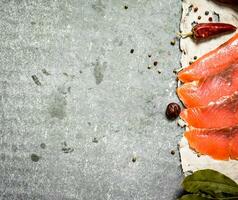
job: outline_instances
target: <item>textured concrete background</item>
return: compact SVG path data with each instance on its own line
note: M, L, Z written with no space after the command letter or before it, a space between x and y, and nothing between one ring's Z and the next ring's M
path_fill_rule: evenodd
M172 101L178 101L175 92L176 83L173 69L179 66L180 53L177 44L171 47L170 42L178 30L181 11L180 0L72 0L1 0L0 5L0 121L1 130L0 147L0 199L43 199L56 200L65 199L102 200L106 199L117 200L171 200L176 198L182 178L177 147L177 143L181 137L182 130L177 127L175 122L167 122L164 113L166 105ZM154 61L158 62L157 66L150 69ZM171 155L170 150L175 150L175 155Z

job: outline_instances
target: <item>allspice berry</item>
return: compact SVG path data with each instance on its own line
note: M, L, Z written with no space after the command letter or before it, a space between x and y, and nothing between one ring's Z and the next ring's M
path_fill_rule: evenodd
M168 104L166 111L166 117L170 120L172 120L176 119L179 115L181 111L181 110L180 106L176 103L172 103Z

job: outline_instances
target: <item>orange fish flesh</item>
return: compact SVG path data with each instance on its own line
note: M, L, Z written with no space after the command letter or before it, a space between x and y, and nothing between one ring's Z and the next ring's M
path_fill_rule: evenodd
M200 107L196 107L185 109L180 113L180 117L190 126L192 126L196 128L220 128L231 127L237 125L238 125L238 92L235 92L232 96L228 96L223 98L219 100L214 103L210 103L209 105Z
M195 80L199 80L206 77L216 74L222 71L234 63L238 63L238 34L236 34L230 39L226 42L215 49L209 52L201 57L189 66L185 68L181 71L178 74L178 78L183 82L190 82Z
M194 149L195 151L205 155L208 155L215 159L222 160L234 159L238 159L238 127L236 126L237 127L218 129L200 129L192 128L190 127L188 131L185 132L185 136L187 139L190 146L190 148Z
M234 64L230 66L230 67L216 75L197 81L195 81L183 84L182 86L177 89L177 93L179 97L186 107L192 107L203 106L207 105L211 102L213 102L224 96L228 96L233 94L236 91L238 91L238 64Z

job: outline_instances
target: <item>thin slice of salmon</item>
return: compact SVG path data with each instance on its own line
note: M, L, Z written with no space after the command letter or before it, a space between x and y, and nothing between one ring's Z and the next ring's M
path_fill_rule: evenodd
M183 82L190 82L195 80L199 80L208 76L210 76L218 73L222 71L228 67L233 63L238 63L238 34L236 34L230 39L226 42L217 48L204 55L196 61L178 73L178 78Z
M238 64L234 64L230 66L230 67L216 75L208 77L209 78L202 79L199 81L195 81L183 84L182 86L177 89L177 93L179 97L182 101L186 107L192 107L203 106L207 105L211 102L214 101L213 102L224 96L228 96L232 95L235 91L238 91Z
M195 151L201 154L208 155L214 158L214 159L223 160L234 159L238 159L238 127L236 126L237 127L218 129L200 129L192 128L190 127L188 131L185 132L185 136L187 139L190 146L190 148L194 149Z
M227 97L225 97L219 100L214 103L210 103L209 105L200 107L197 107L185 109L181 112L180 116L187 124L196 128L219 128L230 127L234 126L238 124L238 92L236 92L232 95Z

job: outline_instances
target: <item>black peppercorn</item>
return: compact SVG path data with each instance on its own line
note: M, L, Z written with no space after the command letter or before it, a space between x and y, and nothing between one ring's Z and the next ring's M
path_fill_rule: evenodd
M132 160L133 163L136 162L137 159L135 158L137 157L133 157Z
M172 149L170 153L172 154L170 155L175 155L175 151L173 150Z
M173 46L177 43L175 42L177 41L173 40L169 42L171 43L170 44Z
M35 154L31 154L31 159L33 162L37 162L41 159L40 158L39 156Z
M170 103L167 107L166 112L166 116L169 120L173 120L177 118L179 115L181 111L181 110L180 106L176 103Z
M43 150L44 149L46 148L46 144L45 143L41 143L40 146Z

